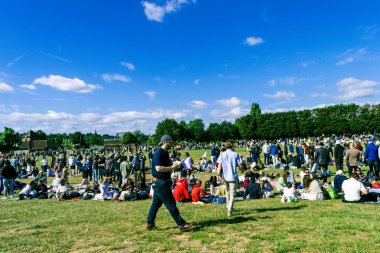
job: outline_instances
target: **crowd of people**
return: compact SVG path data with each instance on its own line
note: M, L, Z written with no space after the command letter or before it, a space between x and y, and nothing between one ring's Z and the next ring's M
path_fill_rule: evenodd
M169 151L170 161L179 163L179 169L170 173L172 195L178 204L189 202L199 205L207 203L226 203L229 216L233 209L233 201L238 200L260 199L274 197L276 192L280 193L282 202L292 202L302 200L322 200L328 198L336 198L337 193L343 193L343 202L377 201L376 197L379 192L380 185L376 181L379 177L379 160L380 154L379 141L375 142L373 137L357 136L350 138L345 137L281 140L272 142L260 141L239 142L238 144L229 143L214 143L208 146L200 145L177 146ZM11 198L17 200L37 198L42 199L52 198L60 200L75 199L114 200L120 201L145 199L154 196L153 181L147 182L146 174L152 167L153 154L158 147L143 147L145 148L104 150L96 154L89 150L72 150L67 152L37 153L29 155L21 154L2 154L0 160L0 194L4 192L3 199ZM210 148L210 159L205 154L195 163L187 150ZM249 154L246 160L233 150L238 147L245 147ZM210 179L203 182L197 177L203 172L211 173ZM71 177L82 177L81 184L69 184ZM329 166L336 166L336 176L328 182L333 173L329 170ZM364 174L360 168L368 165L368 173ZM55 177L51 184L46 184L49 176ZM26 184L15 179L29 179ZM293 171L298 168L301 172L295 175ZM268 169L274 169L275 173L267 173ZM283 169L282 176L279 172L275 169ZM15 195L15 189L19 189L18 196ZM185 151L182 159L181 151ZM344 175L347 170L348 178Z

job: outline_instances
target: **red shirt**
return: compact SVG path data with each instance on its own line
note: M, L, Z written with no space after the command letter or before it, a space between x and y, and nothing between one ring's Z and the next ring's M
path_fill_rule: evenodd
M200 197L204 197L205 195L204 191L203 190L200 186L196 185L193 187L192 194L192 202L198 202L200 199Z
M173 194L174 199L178 202L181 202L186 200L191 198L187 190L187 179L181 179L183 180L176 179L176 182L177 184L174 189Z

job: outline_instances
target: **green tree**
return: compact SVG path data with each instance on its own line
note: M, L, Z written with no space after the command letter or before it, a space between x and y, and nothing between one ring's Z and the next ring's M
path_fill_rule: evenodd
M135 135L131 132L127 132L123 135L122 140L122 144L127 144L125 145L134 144L138 144L138 140Z
M154 136L154 143L159 143L161 136L165 135L166 134L170 135L173 140L175 141L179 141L184 139L182 135L181 137L181 132L183 132L183 127L180 127L178 123L173 119L166 119L160 122L159 122L156 128Z
M197 142L201 142L205 141L205 137L206 133L205 130L205 126L202 119L197 119L190 121L187 125L187 126L189 133L191 139Z
M4 131L0 133L0 150L3 152L8 152L14 149L19 142L20 144L20 134L14 131L12 128L4 127Z

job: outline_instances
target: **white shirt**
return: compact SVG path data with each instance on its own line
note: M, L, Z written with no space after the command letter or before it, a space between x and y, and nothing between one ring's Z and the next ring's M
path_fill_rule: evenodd
M182 165L185 171L186 170L191 169L192 167L192 161L191 157L188 157L182 160Z
M263 153L268 154L268 150L269 146L266 144L264 144L262 148L263 152Z
M343 180L342 189L343 193L344 191L344 196L345 200L350 201L359 201L361 198L361 192L366 189L364 185L360 182L352 178L349 179L344 181Z
M41 162L42 167L43 166L47 166L48 164L48 160L47 159L43 159Z
M19 193L19 194L23 194L28 195L31 193L32 189L30 185L28 183Z
M227 181L232 182L238 180L237 166L239 166L242 162L241 156L237 153L231 150L232 149L228 149L220 155L217 162L222 166L224 180Z

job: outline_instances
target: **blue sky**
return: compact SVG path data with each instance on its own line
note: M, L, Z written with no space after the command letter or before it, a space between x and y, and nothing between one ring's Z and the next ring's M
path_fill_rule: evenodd
M3 0L0 9L0 127L9 126L21 132L31 129L41 129L49 133L74 131L108 133L140 129L146 133L152 133L157 123L166 118L188 121L200 117L207 123L227 120L231 121L247 113L252 102L258 102L264 112L271 112L315 107L340 103L378 103L380 80L380 1L374 0L365 1L243 0L113 0L68 0L62 1L40 0Z

